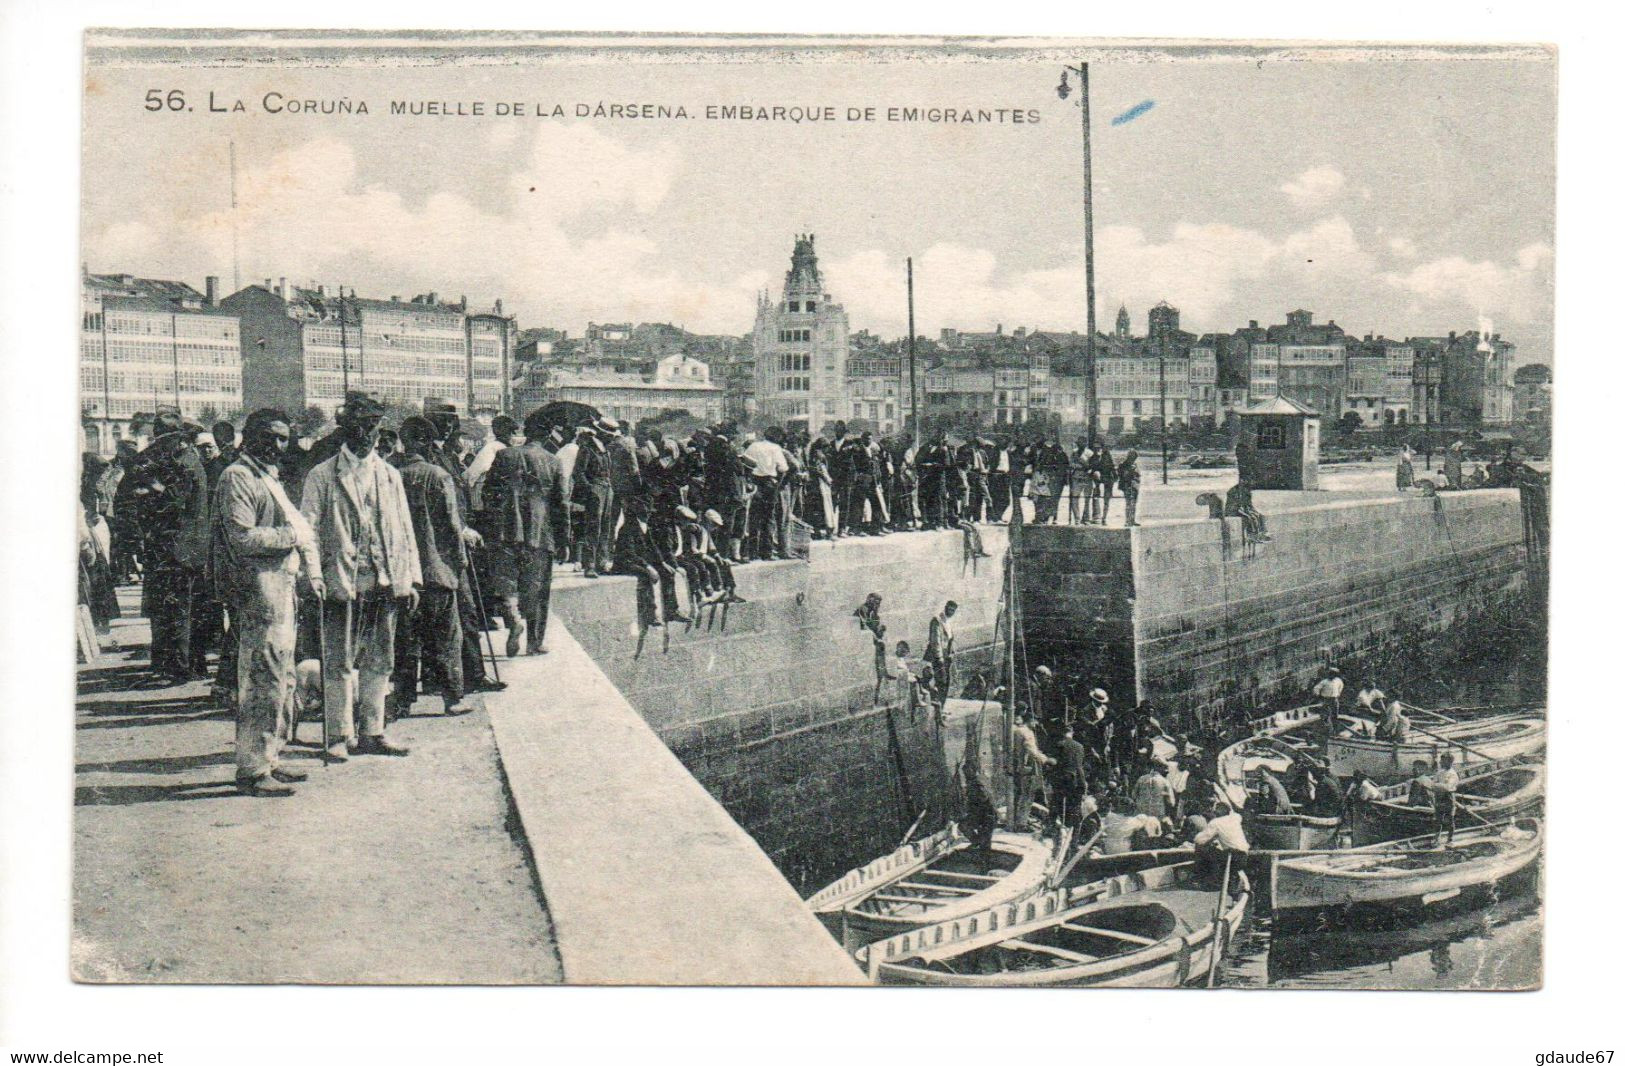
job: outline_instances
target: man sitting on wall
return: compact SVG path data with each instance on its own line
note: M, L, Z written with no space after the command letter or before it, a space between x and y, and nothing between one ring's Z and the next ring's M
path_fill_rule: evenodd
M1242 517L1243 523L1244 540L1257 542L1267 542L1272 539L1267 532L1265 517L1254 507L1251 488L1239 480L1226 494L1225 509L1225 517Z

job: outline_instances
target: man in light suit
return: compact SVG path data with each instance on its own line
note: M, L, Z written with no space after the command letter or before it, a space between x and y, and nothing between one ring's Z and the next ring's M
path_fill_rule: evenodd
M349 749L359 754L406 755L407 749L385 740L385 706L394 659L394 639L398 605L414 611L423 579L409 508L400 472L377 454L376 443L384 407L366 394L351 391L337 418L341 440L337 454L313 467L305 478L302 511L317 534L325 593L322 604L326 758L334 762L344 762Z
M539 408L527 418L525 428L526 444L497 453L484 483L484 505L491 537L493 589L505 599L505 616L519 622L509 633L508 655L518 655L521 639L527 639L526 654L544 654L555 544L567 538L568 520L564 492L564 479L558 458L545 448L546 427ZM566 532L555 530L560 524Z
M281 766L278 756L295 681L296 605L295 581L302 572L318 597L324 592L313 530L281 488L279 465L290 438L289 418L281 412L264 408L253 413L245 424L242 450L220 474L215 490L209 556L217 598L230 610L239 665L233 673L236 687L236 783L242 793L258 797L292 794L288 785L305 779L305 773Z

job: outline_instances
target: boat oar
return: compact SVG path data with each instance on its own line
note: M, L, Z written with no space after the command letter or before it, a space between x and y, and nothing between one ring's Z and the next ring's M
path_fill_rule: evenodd
M1457 724L1458 720L1449 717L1440 713L1414 704L1407 703L1402 705L1406 710L1423 713L1440 720L1448 724Z
M1215 907L1212 954L1206 981L1206 987L1210 988L1214 987L1219 964L1222 956L1222 924L1224 905L1226 901L1233 857L1233 853L1227 850L1224 871Z
M898 846L900 848L907 844L922 823L928 811L928 808L922 810L902 838Z
M1494 757L1450 738L1430 731L1412 723L1410 728L1425 735L1454 747L1458 747L1464 751L1487 761L1494 761Z
M1087 855L1089 850L1103 833L1104 829L1102 824L1089 839L1077 848L1056 873L1051 880L1051 887L1057 887L1065 883L1066 879L1079 861Z

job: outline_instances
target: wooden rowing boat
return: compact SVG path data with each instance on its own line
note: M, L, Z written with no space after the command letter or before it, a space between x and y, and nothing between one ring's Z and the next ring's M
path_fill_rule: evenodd
M1368 918L1382 921L1411 920L1445 909L1444 904L1472 903L1491 893L1498 884L1535 867L1543 842L1543 829L1538 819L1524 819L1504 825L1457 833L1454 843L1441 844L1431 835L1312 856L1274 856L1271 868L1271 896L1278 925L1299 926L1329 911L1338 913L1338 920L1327 924L1362 924Z
M1343 820L1337 815L1326 816L1303 813L1288 814L1244 815L1244 830L1248 841L1255 850L1301 850L1334 847Z
M1194 861L1117 876L1078 887L1047 891L1016 904L985 909L950 922L940 922L869 944L856 954L860 965L878 983L957 987L1175 987L1204 980L1215 961L1232 943L1249 905L1250 893L1244 886L1220 903L1217 891L1200 886Z
M1543 813L1545 774L1542 764L1513 759L1471 764L1459 772L1457 825L1469 829L1488 823L1496 823ZM1351 811L1353 842L1357 846L1411 837L1433 831L1434 809L1431 797L1418 788L1413 795L1413 781L1382 787L1377 799L1354 802Z
M996 831L988 851L975 847L952 823L944 830L898 849L850 872L808 899L808 904L849 951L878 938L999 905L1017 902L1046 888L1048 877L1058 868L1056 842L1026 834Z
M1333 772L1345 778L1360 770L1381 784L1392 784L1414 778L1417 763L1424 763L1430 771L1438 766L1439 757L1448 751L1454 755L1458 766L1534 754L1545 747L1545 719L1539 714L1517 713L1430 726L1425 733L1414 727L1404 742L1356 736L1335 736L1328 742L1328 755Z
M1217 780L1235 807L1246 805L1248 797L1246 781L1263 767L1280 776L1303 758L1318 763L1317 754L1324 742L1323 720L1319 706L1304 706L1249 721L1250 734L1222 750L1217 757Z

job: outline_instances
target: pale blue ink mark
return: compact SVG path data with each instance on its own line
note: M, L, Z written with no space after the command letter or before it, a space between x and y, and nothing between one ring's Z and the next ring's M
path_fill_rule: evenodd
M1111 120L1111 125L1119 126L1134 120L1152 109L1155 105L1155 100L1147 99L1134 106Z

